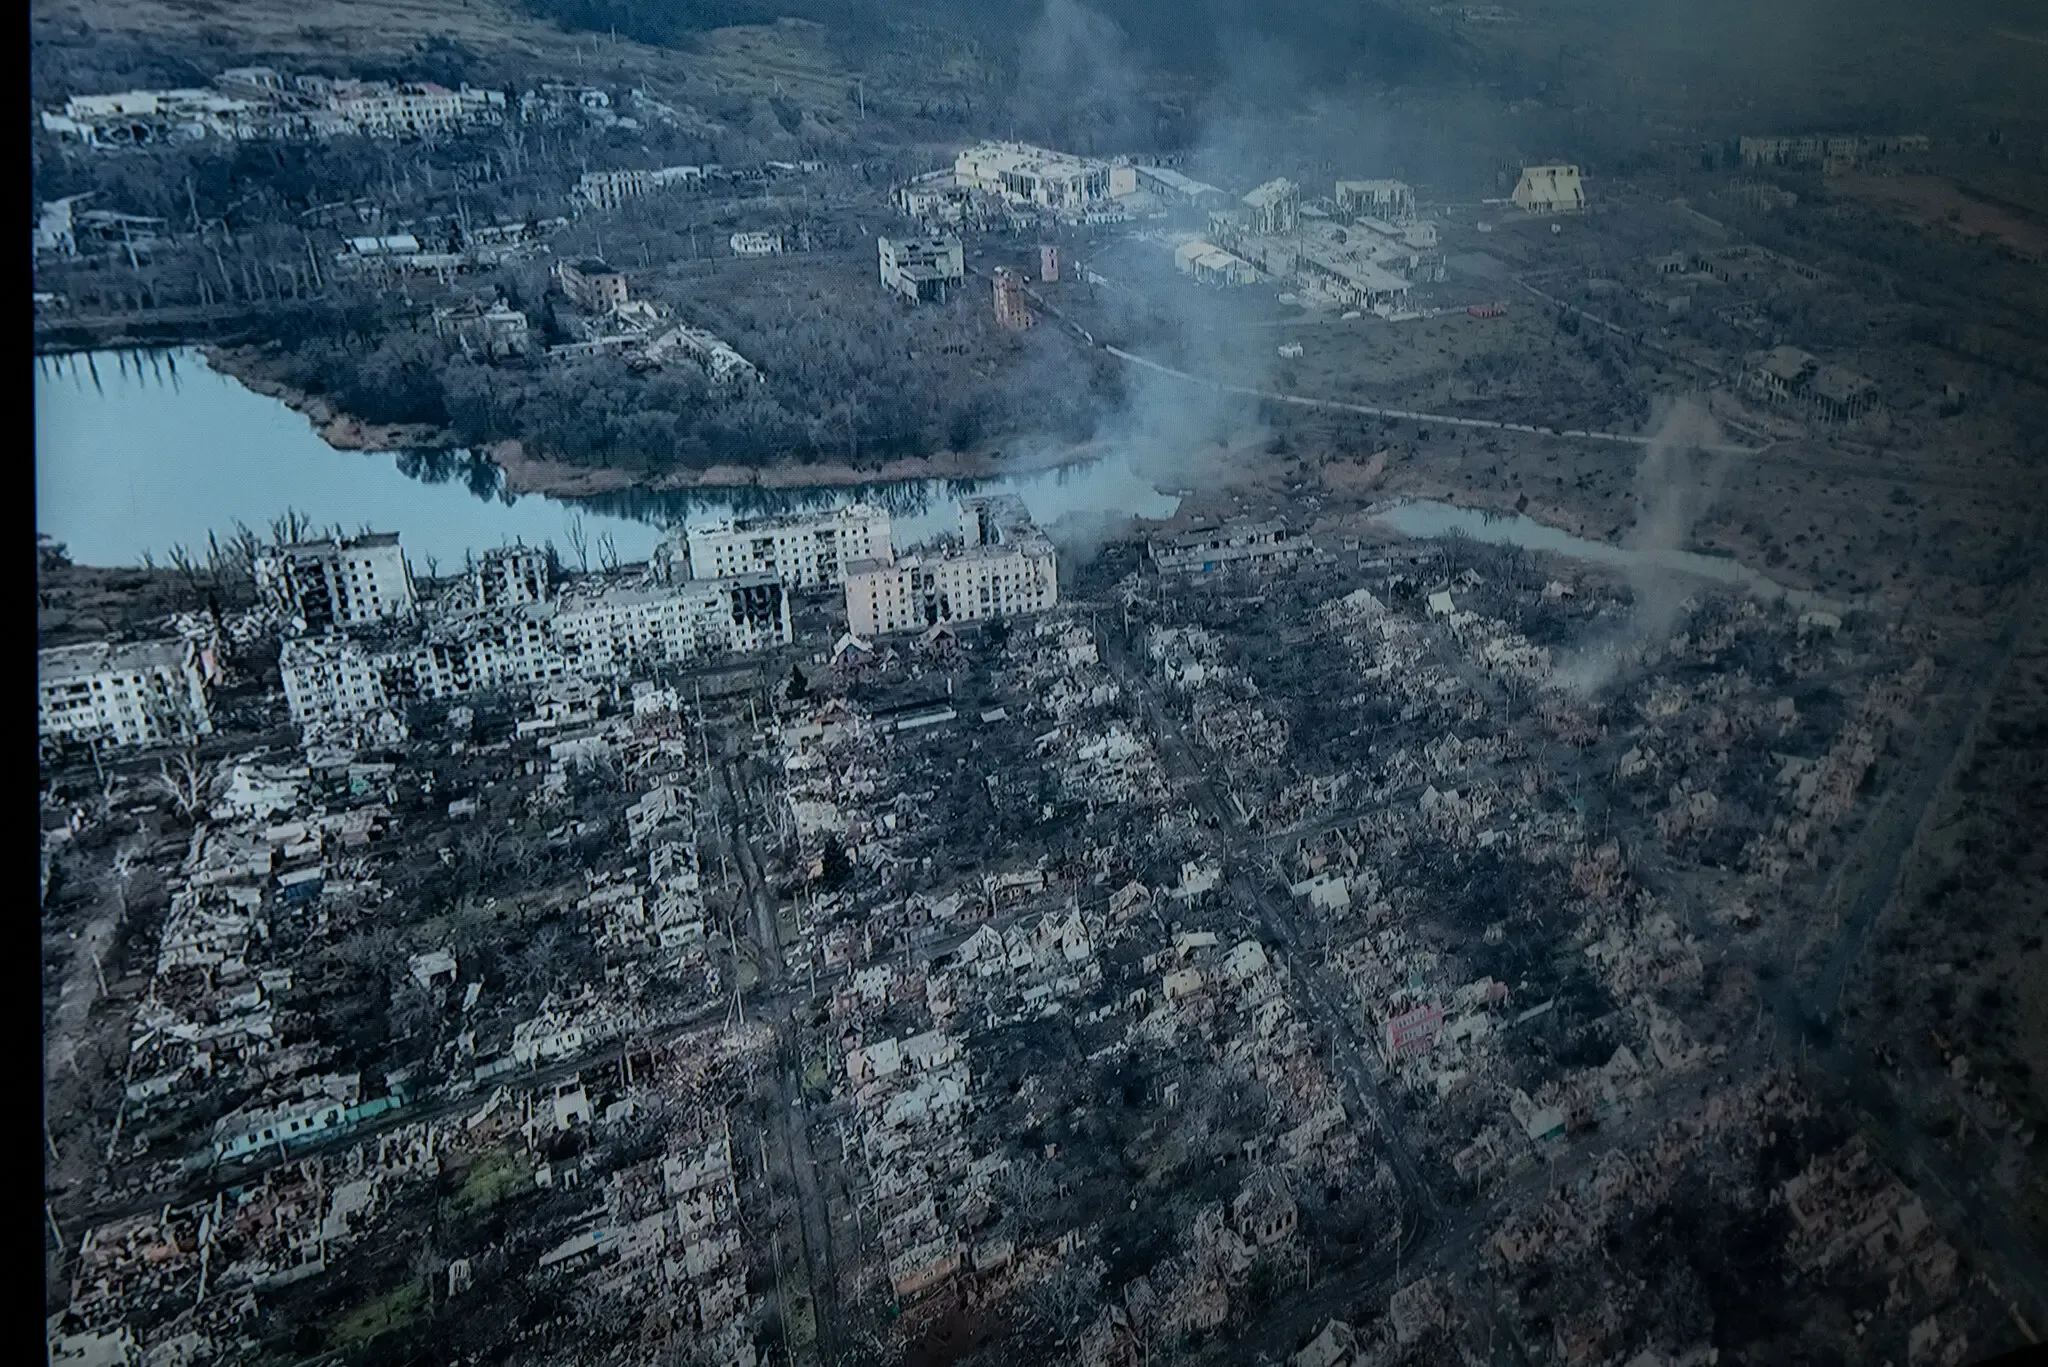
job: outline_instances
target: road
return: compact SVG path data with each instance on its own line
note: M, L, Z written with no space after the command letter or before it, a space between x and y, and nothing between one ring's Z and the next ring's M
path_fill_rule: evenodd
M809 996L790 983L775 917L775 899L767 886L756 843L747 826L761 823L760 806L740 763L727 758L717 766L722 791L720 831L731 848L743 890L753 910L755 949L762 972L762 987L770 1000L769 1020L776 1033L777 1053L772 1079L774 1097L771 1124L783 1176L795 1194L799 1233L817 1336L815 1345L824 1363L837 1361L839 1320L838 1281L829 1214L818 1180L818 1162L809 1144L810 1107L802 1085L802 1042L792 1018L792 1007Z

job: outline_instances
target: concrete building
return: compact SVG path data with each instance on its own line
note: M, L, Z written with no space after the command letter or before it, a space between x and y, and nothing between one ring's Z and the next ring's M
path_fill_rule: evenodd
M1056 245L1046 244L1040 246L1040 278L1042 282L1051 283L1057 282L1060 277L1060 266L1059 249Z
M844 585L847 565L858 560L889 564L894 558L890 515L884 509L855 503L828 513L722 522L685 531L685 557L692 578L710 580L746 575L772 575L793 591Z
M1218 188L1187 176L1176 170L1163 167L1139 166L1133 169L1136 188L1155 195L1168 203L1186 205L1204 209L1219 206L1227 200L1227 196Z
M1246 212L1245 230L1257 235L1276 236L1292 233L1299 224L1300 200L1299 186L1284 178L1277 178L1258 187L1244 196L1242 202Z
M1015 330L1029 328L1035 320L1024 295L1022 278L1014 271L1000 267L994 272L993 287L994 309L998 325Z
M849 630L862 636L925 628L944 622L981 620L1046 611L1058 602L1056 558L1052 544L1032 523L1020 500L1011 495L969 499L961 507L961 547L933 555L909 557L897 562L855 561L846 567L846 600Z
M1791 407L1823 423L1844 425L1874 413L1880 405L1877 387L1867 379L1839 367L1825 364L1807 352L1786 345L1749 356L1741 383L1750 396L1772 404Z
M730 235L729 246L736 256L757 257L780 254L786 249L781 233L761 231L757 232L737 232Z
M437 336L455 336L466 355L501 359L525 354L531 346L530 324L525 314L500 301L486 307L474 304L437 307L432 316Z
M609 312L628 303L629 294L626 276L595 257L577 261L563 261L556 267L556 273L565 295L578 306L596 313Z
M1017 142L987 141L964 150L956 156L954 171L956 185L1000 194L1013 202L1052 211L1077 210L1109 200L1111 169L1106 162L1073 156Z
M386 533L339 540L327 539L268 549L258 554L253 569L259 596L283 617L295 634L320 635L332 630L412 617L415 610L415 589L397 535Z
M1291 533L1286 524L1278 519L1264 522L1200 527L1152 541L1148 546L1148 555L1155 568L1164 573L1204 573L1232 564L1289 559L1315 550L1309 538Z
M1512 195L1513 202L1528 213L1547 214L1581 211L1587 206L1579 167L1569 165L1555 164L1525 167Z
M39 733L43 740L60 744L93 742L121 748L159 744L210 734L212 727L206 689L207 663L201 646L189 640L173 639L125 644L94 643L47 649L38 652Z
M1192 276L1198 283L1222 286L1237 286L1255 283L1259 277L1257 269L1241 258L1205 240L1197 239L1180 244L1174 251L1175 268L1183 274Z
M1382 179L1378 180L1340 180L1335 183L1335 197L1339 211L1347 215L1367 215L1399 225L1411 222L1415 216L1414 192L1406 182Z
M913 238L877 237L881 285L913 302L944 302L953 286L964 279L964 256L959 238L950 234Z
M548 600L553 594L548 554L543 550L519 545L487 550L471 567L469 578L473 604L478 608L486 610Z
M686 663L725 652L747 653L786 644L793 638L787 594L774 576L752 575L717 581L690 581L671 587L653 583L573 588L551 599L456 615L416 635L377 641L338 636L288 639L280 655L280 670L292 721L301 726L364 719L417 699L450 699L483 689L534 686L571 678L619 680L658 666Z
M472 121L502 119L506 103L503 91L477 89L466 85L454 91L430 82L403 84L338 80L327 87L327 107L365 136L413 136L450 131Z

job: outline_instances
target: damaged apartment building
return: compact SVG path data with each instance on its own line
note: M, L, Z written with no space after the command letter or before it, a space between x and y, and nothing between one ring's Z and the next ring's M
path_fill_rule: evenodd
M1033 524L1020 498L1000 495L964 500L960 509L959 544L897 560L866 559L846 565L846 610L850 631L866 637L929 627L948 622L976 621L1041 612L1058 603L1056 555L1051 541Z
M771 574L745 574L718 580L668 580L659 563L635 578L558 585L546 554L515 546L487 553L425 621L377 631L302 633L285 640L279 662L292 719L300 725L359 721L398 709L410 698L453 698L481 689L544 684L570 678L621 679L654 666L689 662L728 652L752 652L788 644L792 638L789 604L781 579Z

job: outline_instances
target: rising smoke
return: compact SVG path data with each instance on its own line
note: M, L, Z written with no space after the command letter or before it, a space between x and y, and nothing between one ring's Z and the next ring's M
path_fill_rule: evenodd
M1628 619L1620 628L1588 642L1558 664L1556 676L1559 686L1581 696L1594 696L1635 671L1668 640L1687 612L1690 593L1687 580L1669 565L1669 553L1680 551L1722 490L1731 457L1717 423L1698 399L1680 397L1661 400L1653 411L1653 428L1635 479L1636 518L1622 545L1632 553L1624 571L1633 599Z

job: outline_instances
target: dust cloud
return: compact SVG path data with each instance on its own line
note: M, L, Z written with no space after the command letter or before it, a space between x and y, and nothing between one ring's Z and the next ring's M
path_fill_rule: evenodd
M1566 692L1593 697L1634 672L1668 640L1687 613L1691 589L1686 577L1658 561L1661 554L1682 550L1695 527L1720 496L1733 455L1714 419L1701 402L1689 396L1662 399L1653 411L1653 429L1633 483L1637 517L1622 543L1625 549L1642 553L1629 561L1624 573L1633 598L1629 616L1619 629L1588 642L1557 665L1556 681Z

